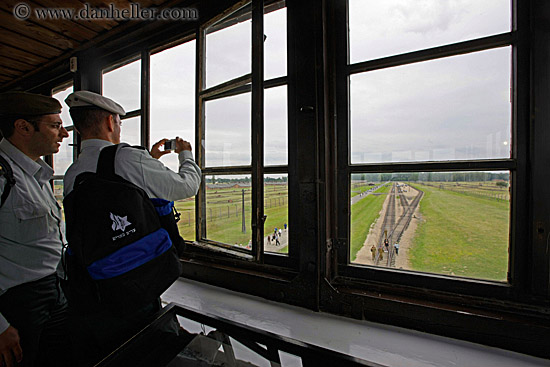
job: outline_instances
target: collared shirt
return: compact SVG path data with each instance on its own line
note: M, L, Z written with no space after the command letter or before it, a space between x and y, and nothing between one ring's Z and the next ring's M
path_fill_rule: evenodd
M54 196L49 181L53 174L53 170L41 159L34 161L17 148L6 139L1 139L0 144L0 153L9 163L13 171L16 182L4 204L0 209L0 294L15 286L42 278L55 272L60 261L65 231L61 208ZM0 313L0 334L10 325ZM4 189L5 178L0 178L0 196Z
M171 170L160 161L152 157L146 150L126 147L118 150L115 162L115 173L145 190L150 198L159 198L171 201L179 200L196 195L201 181L201 170L195 162L191 151L183 151L178 154L179 166L178 173ZM97 139L89 139L82 142L80 156L67 170L64 180L64 195L66 196L72 191L75 179L81 172L96 172L97 164L101 149L112 144L108 141Z

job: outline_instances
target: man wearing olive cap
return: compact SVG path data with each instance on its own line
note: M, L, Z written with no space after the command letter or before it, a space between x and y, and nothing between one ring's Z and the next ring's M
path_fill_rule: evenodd
M0 154L9 164L13 172L15 183L0 210L0 365L11 366L18 362L25 366L65 365L61 354L55 355L56 361L50 363L43 351L52 348L43 346L53 341L59 342L60 338L52 338L50 332L64 327L66 302L58 283L56 272L60 259L64 240L64 226L60 207L53 194L49 181L54 171L40 157L58 152L62 140L69 135L63 126L60 116L61 106L56 99L46 96L22 92L0 93L0 128L3 137L0 141ZM0 196L5 189L6 177L0 176Z
M158 198L173 201L179 200L196 195L201 181L201 171L193 159L190 143L180 138L176 138L176 147L174 151L178 154L179 162L178 172L172 171L157 159L171 151L161 151L160 147L169 139L164 139L154 144L150 152L130 147L123 147L117 152L114 166L116 174L142 188L150 198ZM82 139L80 156L67 170L64 180L64 192L65 198L73 189L75 179L81 172L95 172L101 150L108 146L120 143L121 123L120 116L125 116L125 111L119 104L101 95L87 91L77 91L67 97L66 102L70 107L70 113L76 129L80 134ZM78 310L75 316L81 332L76 338L78 345L82 345L86 348L78 348L78 355L93 361L109 352L148 323L150 319L160 308L160 299L150 304L122 315L113 315L110 310L98 307L93 311ZM75 309L69 304L70 309ZM81 353L87 353L86 357Z

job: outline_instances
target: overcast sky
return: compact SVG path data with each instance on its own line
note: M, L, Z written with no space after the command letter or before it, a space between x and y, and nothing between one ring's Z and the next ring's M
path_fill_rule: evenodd
M350 79L351 141L352 163L422 160L474 159L509 157L510 137L510 47L353 75ZM508 0L350 0L350 59L354 63L510 31L510 5ZM191 141L195 150L194 126L195 42L193 41L151 56L151 141L178 136ZM251 148L250 93L206 103L206 166L249 165ZM251 23L247 21L207 36L207 87L250 73ZM265 164L287 164L287 95L285 86L267 90L265 94ZM265 79L286 75L286 9L265 15ZM140 65L138 61L104 75L103 94L120 103L127 112L139 108ZM123 140L134 144L139 141L137 120L123 122ZM174 153L161 159L175 170L177 160ZM71 119L62 115L66 124Z

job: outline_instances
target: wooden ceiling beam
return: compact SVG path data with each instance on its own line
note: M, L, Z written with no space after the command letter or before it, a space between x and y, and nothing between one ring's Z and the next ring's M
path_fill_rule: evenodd
M104 19L75 19L71 20L72 23L84 26L97 33L99 33L105 30L109 30L118 25L119 21L115 19L110 19L106 18ZM82 2L71 0L65 0L59 1L55 0L32 0L41 4L41 7L62 9L74 9L77 13L86 7ZM90 9L100 7L108 8L110 6L98 6L94 5L94 1L84 1L84 3L88 3ZM125 7L130 8L129 3L126 0L127 6Z
M51 46L64 50L76 47L77 43L72 39L64 35L52 31L42 26L29 22L25 22L19 21L13 17L13 15L6 12L7 11L0 10L0 23L2 27L16 33L20 34L38 41L42 41L47 40Z
M44 63L48 61L48 59L28 52L24 51L18 49L4 44L0 44L0 57L6 57L10 59L14 59L32 65L39 65Z
M59 5L47 2L43 4L35 1L26 1L31 10L31 15L29 19L25 20L18 20L13 14L14 6L21 2L17 0L5 0L0 3L0 8L10 14L13 20L23 23L34 23L54 31L72 38L78 41L83 41L94 37L98 32L70 20L60 19L45 19L41 20L36 18L32 12L38 8L47 8L45 7L59 8Z
M50 58L60 55L64 51L53 47L46 43L37 41L27 37L19 35L16 33L0 28L0 42L7 45L20 49L25 50L32 50L32 53Z
M12 78L17 77L23 74L25 72L7 68L1 68L0 71L0 75L6 76Z
M16 70L25 71L29 71L35 68L36 67L27 63L16 60L11 58L5 57L0 57L0 67L5 68L10 68Z

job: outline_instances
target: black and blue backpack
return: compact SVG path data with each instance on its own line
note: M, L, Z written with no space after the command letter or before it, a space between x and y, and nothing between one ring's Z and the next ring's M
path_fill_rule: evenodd
M178 250L183 251L184 242L179 234L176 222L174 203L166 200L158 199L150 199L143 189L115 174L114 163L118 149L136 149L126 144L119 144L103 148L100 154L96 172L84 172L76 177L73 190L66 196L63 202L64 206L68 247L63 257L63 263L66 274L63 284L68 301L73 306L83 309L94 307L100 304L121 311L128 307L138 307L153 301L161 295L181 274L181 264L179 260Z

